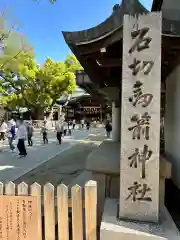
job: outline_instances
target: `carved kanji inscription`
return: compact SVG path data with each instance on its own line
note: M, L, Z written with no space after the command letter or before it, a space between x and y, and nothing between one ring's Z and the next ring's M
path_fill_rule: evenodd
M136 50L138 51L138 52L143 50L149 48L149 45L152 40L152 38L148 36L149 28L150 27L144 27L144 28L134 31L131 32L131 36L134 41L132 46L130 47L129 52L130 54Z
M127 196L126 200L127 200L131 199L133 202L140 201L145 201L150 202L152 201L151 197L148 196L148 192L152 191L151 190L148 186L147 184L143 184L136 182L134 182L133 185L128 188L128 189L130 192L131 193Z
M138 168L138 165L141 170L141 178L144 179L146 178L146 164L150 159L153 152L149 149L147 145L144 145L143 150L139 149L140 148L135 148L135 149L134 153L130 156L129 155L128 159L130 162L130 167L137 168Z
M132 132L132 138L133 140L136 139L140 140L142 136L143 137L145 138L143 139L149 140L150 121L151 117L148 113L149 112L146 112L141 116L137 114L133 115L131 119L131 122L133 122L136 124L132 126L127 129Z
M132 69L132 73L135 77L141 70L144 74L144 75L148 75L150 72L154 64L154 62L153 61L149 61L137 60L135 57L132 65L131 63L129 66L130 69Z
M143 90L143 83L139 81L136 81L136 82L133 87L133 93L131 97L129 97L129 102L132 102L132 104L135 108L137 104L139 104L143 107L145 107L149 106L153 98L153 95L150 93L144 93Z

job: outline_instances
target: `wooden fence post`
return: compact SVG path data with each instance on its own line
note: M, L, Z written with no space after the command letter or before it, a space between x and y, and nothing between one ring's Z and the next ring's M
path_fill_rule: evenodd
M4 185L1 181L0 184L0 195L3 195L4 191L3 189Z
M37 239L42 239L42 216L41 203L42 205L41 196L41 187L38 183L34 183L33 185L32 183L30 190L31 196L33 196L37 198L37 213L38 229L38 234L39 238Z
M19 184L18 187L18 195L21 196L23 195L28 196L28 185L25 183L23 182Z
M7 182L9 183L5 184L5 195L11 195L15 196L15 184L12 182Z
M57 191L57 201L58 219L58 234L59 240L69 240L69 225L68 208L68 188L66 185L62 184L58 186Z
M90 181L86 183L85 188L85 214L86 224L85 222L86 228L86 240L97 240L97 183L94 181Z
M83 234L82 211L82 196L81 187L77 185L75 185L71 190L71 194L72 200L71 198L72 204L72 226L73 236L73 240L83 240Z
M54 201L54 187L51 183L47 183L44 187L44 215L45 221L44 219L45 227L45 240L55 240L55 218Z

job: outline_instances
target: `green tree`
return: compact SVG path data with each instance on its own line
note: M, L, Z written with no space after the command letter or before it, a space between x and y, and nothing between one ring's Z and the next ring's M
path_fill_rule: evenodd
M13 58L14 60L23 50L23 52L30 51L31 49L30 45L27 42L24 37L18 32L14 30L16 29L15 25L12 25L10 19L7 17L5 12L1 11L0 12L0 70L10 61L11 63Z
M71 54L70 54L68 55L67 56L65 62L65 63L67 67L70 71L74 72L78 70L83 70L83 69L79 62L75 56Z
M49 58L45 61L44 65L40 67L36 62L34 58L34 54L32 50L25 40L23 36L15 32L13 27L9 27L3 14L0 14L0 82L1 104L2 104L10 109L17 109L21 107L27 107L38 115L43 109L52 108L57 99L63 95L61 94L70 94L76 89L75 75L75 71L82 69L82 68L74 55L68 55L65 62L55 62Z
M75 75L74 73L77 68L78 71L81 67L80 65L74 56L68 56L65 62L60 61L56 62L49 58L45 62L41 68L34 59L34 56L32 52L22 52L15 58L13 58L5 64L1 72L1 91L2 95L1 100L2 103L10 108L21 107L27 107L31 110L37 115L41 115L42 109L52 109L52 108L56 101L58 99L64 94L71 94L75 90L76 86ZM73 62L69 62L69 59L73 59Z

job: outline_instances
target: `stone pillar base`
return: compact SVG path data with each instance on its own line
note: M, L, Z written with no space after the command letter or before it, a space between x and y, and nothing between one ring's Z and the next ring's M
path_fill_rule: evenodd
M107 240L111 239L116 240L168 240L180 240L180 234L170 215L165 207L162 208L160 212L160 219L159 224L148 223L144 223L133 221L129 221L117 220L117 212L118 214L117 206L118 202L119 204L119 199L107 199L105 205L103 216L101 224L100 235L100 240Z

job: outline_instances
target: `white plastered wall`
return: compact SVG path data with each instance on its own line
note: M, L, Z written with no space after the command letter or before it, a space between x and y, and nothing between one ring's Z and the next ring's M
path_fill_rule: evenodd
M166 80L166 100L165 121L165 150L167 154L168 156L169 154L172 164L172 177L174 182L179 189L180 189L180 64L169 76Z

